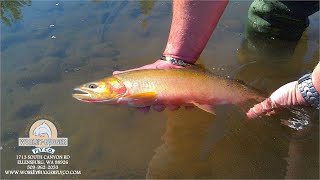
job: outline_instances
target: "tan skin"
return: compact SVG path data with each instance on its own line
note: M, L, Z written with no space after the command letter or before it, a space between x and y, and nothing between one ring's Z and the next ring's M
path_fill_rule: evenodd
M190 63L195 63L198 58L205 47L219 20L228 2L227 0L219 1L199 1L173 0L173 14L170 32L167 44L163 54L167 56L178 58ZM309 104L304 100L297 87L297 81L288 83L278 89L267 99L251 108L247 113L248 118L255 118L262 115L271 115L277 108L286 107L297 105L304 105L308 106ZM180 66L174 65L158 59L153 63L137 68L124 71L116 71L112 74L117 74L130 71L145 69L159 69L184 68ZM320 92L320 63L318 63L312 74L312 81L317 91ZM153 109L157 111L163 111L166 107L163 105L154 105ZM139 108L141 111L146 112L150 111L150 107ZM179 106L171 106L167 109L174 110L179 109Z
M273 110L283 107L288 107L298 105L303 105L308 106L309 104L305 101L300 92L297 86L298 86L298 82L297 81L293 81L286 84L281 87L271 94L271 96L262 102L258 104L257 104L253 107L247 112L247 116L250 118L255 118L258 116L266 114L273 114L274 112ZM317 92L320 92L320 61L315 68L312 73L312 82Z

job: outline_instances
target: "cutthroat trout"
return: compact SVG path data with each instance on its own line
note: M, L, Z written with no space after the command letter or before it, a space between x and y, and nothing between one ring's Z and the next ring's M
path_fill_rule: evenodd
M96 81L84 84L74 89L74 90L80 92L73 94L73 97L83 102L96 103L119 104L125 104L136 107L142 107L156 104L171 105L194 105L207 112L214 113L213 109L215 104L232 104L239 105L250 100L258 101L259 102L265 99L254 90L237 81L217 76L207 72L184 68L182 69L165 69L139 70L115 75Z

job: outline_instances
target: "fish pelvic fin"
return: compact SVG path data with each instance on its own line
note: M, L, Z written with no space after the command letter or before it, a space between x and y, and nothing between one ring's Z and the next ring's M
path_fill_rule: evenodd
M194 105L198 107L198 108L214 115L216 115L215 110L215 106L210 104L205 104L193 103Z
M143 93L133 94L126 97L127 101L128 101L128 105L134 106L137 107L142 107L150 105L154 103L156 99L156 95L158 95L154 92L145 92Z

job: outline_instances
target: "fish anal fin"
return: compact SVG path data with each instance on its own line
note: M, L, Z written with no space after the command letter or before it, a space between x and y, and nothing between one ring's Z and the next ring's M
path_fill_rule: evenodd
M214 109L215 109L214 105L208 104L203 104L193 103L194 105L203 110L209 113L216 115Z

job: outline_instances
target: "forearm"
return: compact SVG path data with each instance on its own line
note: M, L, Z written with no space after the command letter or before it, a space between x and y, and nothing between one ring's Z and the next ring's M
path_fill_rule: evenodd
M227 0L215 1L200 1L178 0L173 0L173 15L171 27L167 45L163 54L169 56L177 58L182 59L190 63L194 63L198 58L206 45L220 18L228 2Z

